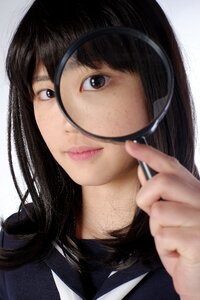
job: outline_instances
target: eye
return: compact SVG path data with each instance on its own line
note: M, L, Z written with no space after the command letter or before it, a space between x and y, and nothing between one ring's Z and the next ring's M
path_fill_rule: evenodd
M39 100L46 101L51 99L55 97L55 92L53 90L49 89L45 89L43 90L42 90L38 92L38 96Z
M81 86L81 91L86 91L91 90L89 91L100 89L104 87L109 83L110 79L110 77L103 75L94 75L89 77L85 80L84 80Z

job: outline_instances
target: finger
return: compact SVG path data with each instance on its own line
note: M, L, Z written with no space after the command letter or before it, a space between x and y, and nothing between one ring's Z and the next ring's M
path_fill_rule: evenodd
M161 199L177 202L184 203L192 206L198 209L200 208L200 200L199 196L200 190L200 183L196 184L188 180L187 176L182 176L182 177L172 174L163 174L161 173L156 175L151 179L145 182L143 186L137 194L136 199L137 205L142 209L149 214L153 203Z
M199 285L200 279L200 258L199 254L200 248L200 228L199 227L195 228L160 228L160 232L155 236L155 242L157 250L162 261L166 269L173 278L174 285L177 291L180 295L187 295L192 292L192 296L191 299L196 299L195 297L199 295L200 289Z
M155 236L160 229L160 227L196 227L200 226L200 209L198 210L193 208L193 207L180 203L167 201L158 201L152 205L150 215L150 227L152 235Z
M133 141L126 141L125 146L125 148L130 155L139 160L147 163L149 167L158 172L172 173L173 174L179 172L187 174L190 174L188 170L187 170L173 157L167 155L152 147L148 145L141 144L132 142Z
M200 258L199 254L200 248L200 227L198 226L196 227L160 227L160 229L154 237L157 248L161 256L171 256L172 253L176 252L183 257L182 258L186 259L188 264L192 265L198 263L200 268Z

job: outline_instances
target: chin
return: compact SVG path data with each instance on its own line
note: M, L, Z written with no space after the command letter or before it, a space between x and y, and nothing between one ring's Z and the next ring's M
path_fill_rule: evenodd
M81 186L99 186L104 184L107 183L107 182L103 180L99 180L99 179L98 177L95 181L95 178L81 178L73 177L69 175L72 180L76 183Z
M99 176L99 174L93 174L88 172L87 174L80 174L81 172L78 174L72 174L68 172L69 177L76 183L81 186L100 186L106 184L111 181L112 181L112 178L103 174L103 176Z

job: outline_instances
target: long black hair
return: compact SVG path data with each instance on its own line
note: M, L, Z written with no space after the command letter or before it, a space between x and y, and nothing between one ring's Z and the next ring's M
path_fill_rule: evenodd
M53 158L44 141L37 127L33 111L33 102L32 79L35 68L40 61L44 64L52 81L58 64L66 49L73 40L88 32L98 28L121 25L131 27L146 34L165 49L173 65L175 76L175 86L172 104L167 115L160 125L156 132L149 140L152 145L168 154L176 157L194 176L199 177L194 162L194 111L183 63L179 48L173 31L163 11L155 0L98 0L94 1L86 0L63 1L35 0L18 27L9 48L6 67L10 83L8 131L9 138L8 147L10 166L13 179L21 201L18 215L14 218L9 218L1 224L5 233L23 242L18 248L12 250L0 249L0 268L5 269L13 268L40 257L44 257L51 250L53 241L58 241L65 248L66 256L74 266L78 266L82 258L75 237L75 223L81 212L81 187L74 182ZM110 257L111 262L123 262L123 266L127 266L139 259L148 262L158 259L154 243L149 230L148 217L143 211L137 209L133 222L128 228L111 234L116 238L109 241ZM20 167L27 189L26 193L22 192L17 181L13 165L12 152L12 147L15 147ZM27 195L32 199L31 204L27 205Z

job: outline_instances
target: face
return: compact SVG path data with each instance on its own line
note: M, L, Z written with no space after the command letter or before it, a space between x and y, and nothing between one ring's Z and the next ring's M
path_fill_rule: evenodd
M87 137L81 133L69 123L59 108L54 95L54 85L50 80L44 66L41 63L36 69L33 80L34 102L33 100L35 117L38 127L50 151L55 159L74 181L83 186L89 186L103 185L112 182L116 182L132 176L136 172L137 162L130 156L126 152L123 144L116 144L104 142ZM80 84L82 88L75 92L78 98L79 93L95 93L96 87L91 87L88 77ZM97 90L109 85L109 81L106 77L103 85L101 83ZM143 119L144 125L147 120L146 110L142 111L141 119ZM70 94L74 97L73 86L71 90L68 89ZM137 94L141 91L139 83ZM129 93L128 86L126 86L127 93Z
M109 137L124 136L140 130L149 123L149 121L145 113L145 97L141 81L139 77L136 73L124 72L114 69L105 64L98 64L98 69L93 69L70 59L63 70L60 82L60 96L65 109L75 123L85 130L96 135Z

